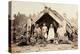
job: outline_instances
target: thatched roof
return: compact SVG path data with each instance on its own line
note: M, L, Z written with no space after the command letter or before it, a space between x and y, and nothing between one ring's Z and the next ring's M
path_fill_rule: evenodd
M46 13L47 13L51 16L61 25L62 25L62 22L66 19L64 17L59 14L56 10L52 10L52 9L46 6L45 6L43 10L33 19L33 23L34 23L38 20ZM66 20L67 27L67 31L71 33L71 26L70 22Z

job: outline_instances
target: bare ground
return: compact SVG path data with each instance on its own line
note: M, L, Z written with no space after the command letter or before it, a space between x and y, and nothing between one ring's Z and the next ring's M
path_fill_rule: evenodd
M77 49L79 47L75 46L73 49L72 46L71 44L57 44L59 45L52 44L48 44L44 47L39 44L40 45L30 46L31 45L27 46L16 46L14 43L12 46L12 52L14 53L18 53L31 52L36 52L47 51L51 51L64 50L68 50Z

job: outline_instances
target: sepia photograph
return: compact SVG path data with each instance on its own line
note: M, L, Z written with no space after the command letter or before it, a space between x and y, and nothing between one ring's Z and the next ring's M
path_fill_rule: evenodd
M9 33L8 31L9 37L8 35L9 39L8 37L9 51L11 53L22 53L37 52L52 51L67 50L73 50L78 49L78 6L74 4L64 4L54 3L34 2L18 1L9 1L8 4L9 12L8 16L8 20L9 26L8 24Z

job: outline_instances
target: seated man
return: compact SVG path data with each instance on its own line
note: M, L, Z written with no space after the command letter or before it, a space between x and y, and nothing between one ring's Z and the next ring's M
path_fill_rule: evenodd
M30 43L33 47L36 43L36 34L35 32L33 36L32 35L30 39Z
M66 34L65 32L64 37L62 37L61 41L59 38L59 43L66 44L71 44L72 43L68 38L67 32Z
M18 40L19 40L17 43L18 46L22 46L28 44L26 43L27 41L26 36L23 35L22 34Z
M60 44L63 43L71 43L70 39L69 41L68 38L68 34L63 32L65 31L64 30L62 26L60 25L57 30L58 38L59 38L59 42Z
M78 43L78 37L77 32L74 26L73 25L71 29L72 29L71 37L72 35L72 48L77 47Z

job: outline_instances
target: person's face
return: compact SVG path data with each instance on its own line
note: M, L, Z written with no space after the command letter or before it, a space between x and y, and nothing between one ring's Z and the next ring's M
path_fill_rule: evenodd
M42 25L45 26L45 24Z
M51 27L54 25L50 24L50 28Z
M38 24L36 24L36 27L38 27Z

